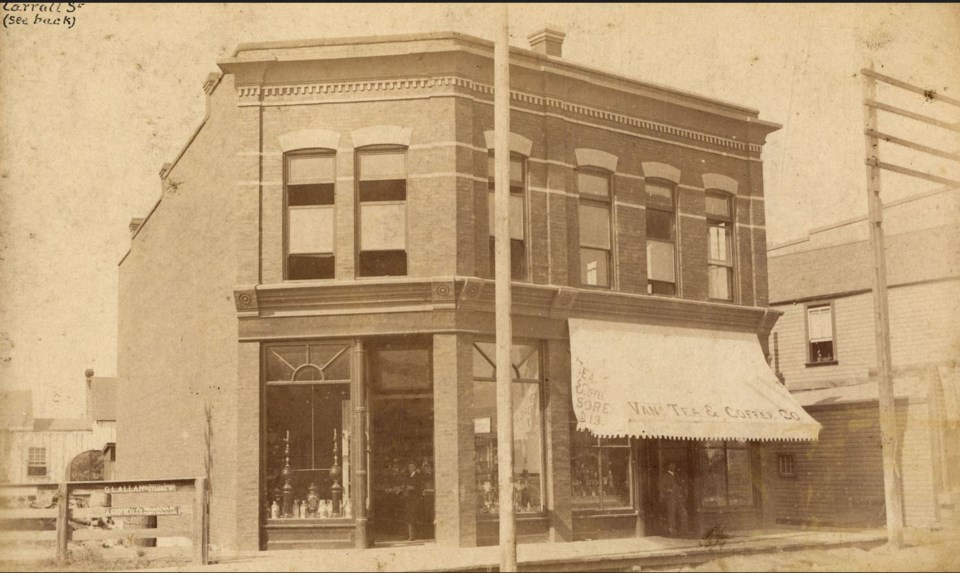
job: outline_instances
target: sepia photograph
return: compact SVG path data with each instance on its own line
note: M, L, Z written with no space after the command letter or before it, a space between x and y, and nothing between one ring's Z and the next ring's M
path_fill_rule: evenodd
M2 3L0 38L0 571L804 571L960 571L960 4L362 3Z

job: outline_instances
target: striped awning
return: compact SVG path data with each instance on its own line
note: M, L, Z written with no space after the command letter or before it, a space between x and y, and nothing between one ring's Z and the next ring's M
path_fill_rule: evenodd
M572 397L579 428L604 437L623 436L712 440L817 440L821 425L807 414L775 376L766 362L756 334L575 319L570 319Z

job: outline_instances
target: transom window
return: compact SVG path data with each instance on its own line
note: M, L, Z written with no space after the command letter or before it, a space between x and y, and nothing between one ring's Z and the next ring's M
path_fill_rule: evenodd
M525 221L525 200L526 196L525 185L525 160L521 155L512 154L510 162L509 232L511 253L511 279L516 280L523 280L526 276ZM488 219L489 229L490 275L495 276L495 159L491 153L488 157Z
M399 276L407 274L406 227L406 205L407 183L406 148L373 148L358 151L357 168L359 216L358 224L359 262L359 276Z
M708 292L711 299L733 301L734 256L732 239L733 235L732 231L734 222L732 197L727 194L708 192L706 196L706 212L708 232Z
M286 278L290 280L321 279L330 279L335 277L334 217L335 201L335 156L332 152L313 151L288 154L285 159L286 245L287 249L285 271Z
M611 258L612 242L610 174L594 170L579 170L577 174L579 197L580 253L581 284L587 286L598 286L609 287L611 283Z
M807 311L808 362L812 364L836 362L836 358L833 321L831 304L822 304L824 305L808 306Z
M28 447L27 471L27 475L31 477L41 477L47 475L47 449L44 447Z
M673 296L677 294L676 273L677 262L676 251L676 217L674 188L666 183L652 182L645 185L647 198L646 211L647 265L647 293Z
M701 455L702 489L702 507L745 507L754 505L753 474L748 444L744 441L709 441L704 443L700 450Z
M515 491L513 501L517 512L541 512L543 508L543 443L541 397L541 365L539 345L514 343L511 354L514 443L513 447ZM496 375L495 343L490 342L475 342L473 352L473 414L474 426L478 516L497 516L501 496L498 489Z

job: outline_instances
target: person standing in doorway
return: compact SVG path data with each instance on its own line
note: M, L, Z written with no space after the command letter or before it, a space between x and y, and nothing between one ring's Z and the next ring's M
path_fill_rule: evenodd
M409 462L407 468L403 475L404 499L404 518L408 526L408 540L416 540L416 524L419 520L422 512L422 504L424 485L424 477L418 466L414 462Z
M685 532L687 527L687 519L685 485L676 462L671 461L667 464L667 469L661 474L659 482L659 490L661 506L666 514L668 533L672 536Z

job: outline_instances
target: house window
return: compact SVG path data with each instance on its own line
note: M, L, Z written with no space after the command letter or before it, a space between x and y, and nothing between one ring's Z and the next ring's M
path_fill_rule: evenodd
M808 364L836 363L834 337L834 329L831 304L811 306L807 307Z
M595 510L627 509L633 507L633 493L632 450L629 438L598 438L586 431L577 431L575 418L571 423L571 463L572 501L574 509Z
M778 454L778 475L781 477L796 477L795 464L795 459L793 454Z
M733 301L733 294L734 259L732 238L733 220L733 204L731 195L707 192L706 197L706 212L708 232L708 291L710 299Z
M406 204L407 182L405 149L387 148L358 151L357 171L359 212L358 223L359 263L359 276L401 276L407 274L406 229Z
M611 283L611 199L609 174L601 172L582 170L577 173L579 196L580 254L581 285L609 287Z
M45 447L29 447L28 450L27 471L27 475L31 477L41 477L47 475L47 451Z
M328 279L335 277L334 220L335 177L334 172L335 154L310 152L286 155L285 161L286 243L287 249L285 271L287 280Z
M523 157L519 155L512 155L510 162L509 232L511 253L511 279L516 280L523 280L526 276L525 221L525 162ZM488 158L488 207L490 267L490 275L495 277L495 161L492 153Z
M305 500L313 487L318 488L319 499L330 499L333 485L330 469L336 464L344 471L344 460L349 460L350 411L351 345L346 343L269 345L265 347L265 387L266 467L265 492L267 509L275 500L280 507L282 517L293 516L294 507L283 507L282 489L286 486L283 471L287 462L286 439L289 434L289 462L294 499ZM339 485L349 482L350 475L341 475Z
M744 441L707 441L701 447L702 507L746 507L754 505L753 474L748 444Z
M515 343L511 349L514 444L513 454L515 493L513 501L516 511L522 513L542 512L543 506L543 434L542 430L540 350L538 345ZM495 344L491 342L475 342L473 352L473 408L478 516L497 516L499 503L497 453L497 421Z
M676 254L676 214L673 188L665 184L655 183L647 183L646 188L647 201L646 208L647 267L647 293L673 296L677 295L676 274L677 259Z

